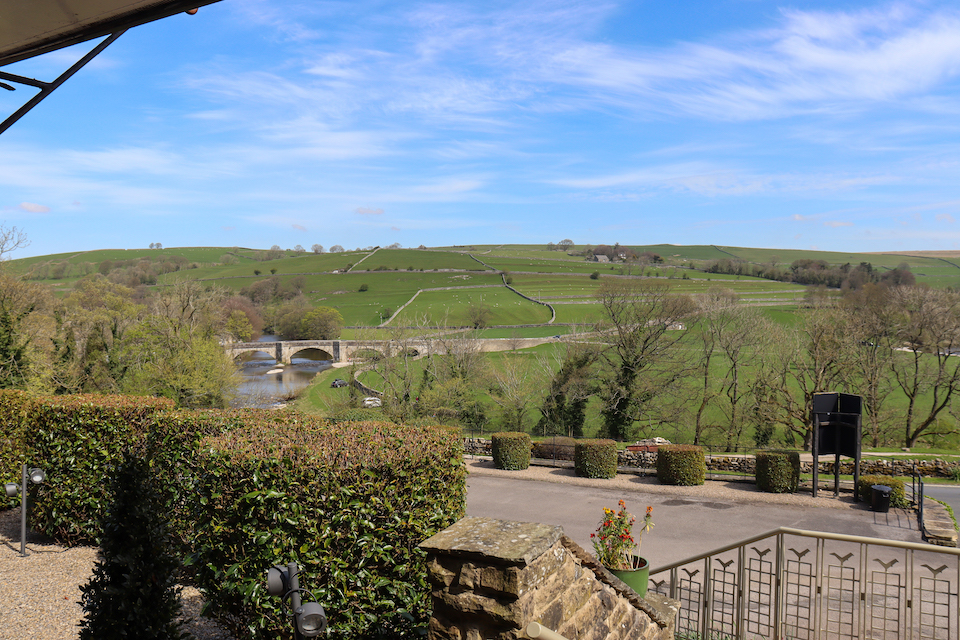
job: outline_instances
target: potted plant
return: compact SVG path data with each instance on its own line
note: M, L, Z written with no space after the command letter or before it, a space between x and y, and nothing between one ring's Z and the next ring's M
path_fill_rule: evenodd
M646 594L649 577L649 563L638 554L643 533L650 531L654 525L652 521L652 506L648 506L640 527L634 536L633 528L636 522L636 517L629 513L626 509L624 500L619 500L619 511L604 507L603 515L596 532L591 535L596 557L603 566L638 593L642 597Z

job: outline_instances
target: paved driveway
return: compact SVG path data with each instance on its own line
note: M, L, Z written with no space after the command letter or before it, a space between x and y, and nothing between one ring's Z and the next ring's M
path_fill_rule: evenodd
M913 511L894 509L887 514L873 513L868 507L849 498L839 500L796 496L797 505L764 502L751 485L740 487L733 483L717 483L705 497L692 487L686 494L674 487L671 493L653 492L664 488L626 479L610 489L609 481L592 481L591 485L524 479L512 472L473 468L468 479L467 515L560 525L567 534L587 550L592 550L589 534L595 530L604 506L615 508L622 497L632 513L642 515L648 505L653 506L655 528L643 537L642 554L651 559L654 567L690 557L782 526L887 539L922 542ZM563 477L552 470L547 476Z

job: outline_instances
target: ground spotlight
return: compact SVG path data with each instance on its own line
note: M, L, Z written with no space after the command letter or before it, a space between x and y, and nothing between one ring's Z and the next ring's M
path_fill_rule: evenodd
M22 494L21 505L21 556L26 556L26 548L25 544L26 540L28 503L28 492L26 491L28 481L38 485L43 483L46 479L46 474L41 468L30 468L29 471L25 463L22 467L22 477L21 484L11 483L5 483L5 492L7 497L15 497L20 493Z
M327 626L327 619L323 607L317 602L302 603L301 593L308 593L311 599L315 599L312 593L305 589L300 588L298 579L299 569L297 563L292 562L287 565L286 569L276 566L270 568L267 573L267 589L269 594L275 596L281 596L282 600L290 600L291 615L296 639L316 637L325 631Z

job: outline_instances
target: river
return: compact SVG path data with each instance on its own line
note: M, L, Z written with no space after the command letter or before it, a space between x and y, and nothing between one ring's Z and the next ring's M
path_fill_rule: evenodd
M231 406L262 408L275 406L289 400L309 385L317 373L332 367L332 361L320 359L319 353L312 351L304 351L295 356L290 365L280 366L274 357L264 352L247 353L238 358L238 362L243 380L238 389L238 394ZM258 342L276 342L280 338L272 335L263 335Z

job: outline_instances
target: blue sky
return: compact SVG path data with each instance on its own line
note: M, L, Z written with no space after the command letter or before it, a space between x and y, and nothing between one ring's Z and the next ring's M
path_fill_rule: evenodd
M674 243L853 251L960 250L960 10L954 2L802 2L790 4L752 0L593 2L351 2L224 0L199 10L133 29L0 138L0 219L27 232L32 244L13 257L77 250L163 246L306 246L429 245L554 242L643 244ZM49 80L86 51L85 45L4 69ZM22 89L0 95L4 118L30 95Z

